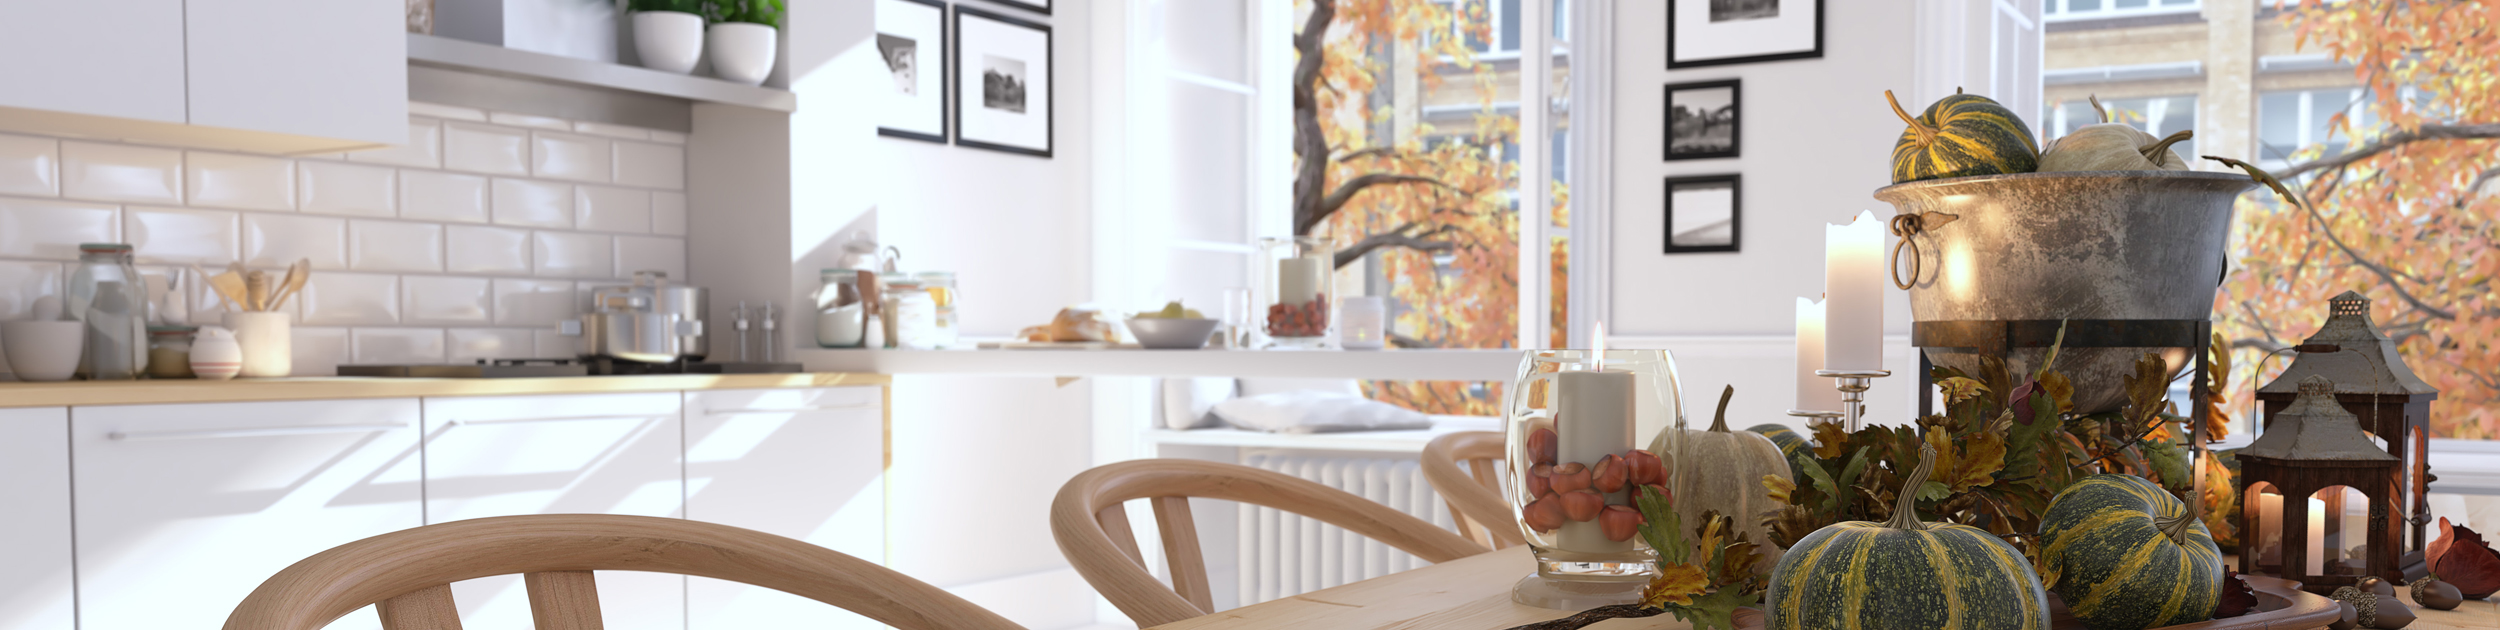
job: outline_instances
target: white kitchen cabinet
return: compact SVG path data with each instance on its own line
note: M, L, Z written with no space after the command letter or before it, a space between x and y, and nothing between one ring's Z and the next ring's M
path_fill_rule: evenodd
M74 611L71 536L70 458L68 408L0 409L0 506L6 506L9 516L0 519L0 539L10 543L0 546L0 628L66 630L74 626Z
M178 124L186 122L183 0L124 0L110 3L109 10L92 3L24 1L0 3L0 108L63 112ZM0 111L0 119L17 118L34 112Z
M426 520L428 524L495 516L568 513L682 517L685 497L681 457L683 432L680 392L614 394L429 398L424 401ZM600 572L596 576L605 628L621 630L680 630L685 627L686 578L680 575L636 572ZM500 576L454 583L454 597L467 628L525 628L532 625L527 594L518 576Z
M883 391L875 386L810 389L714 390L687 392L686 471L688 482L687 518L751 529L799 539L882 564L884 560ZM706 578L689 578L690 629L717 630L771 627L872 628L881 626L856 614L785 593Z
M312 554L363 538L422 524L419 400L411 399L75 407L71 411L79 630L149 630L220 627L235 605L270 575ZM330 628L378 628L378 617L367 608L342 618Z

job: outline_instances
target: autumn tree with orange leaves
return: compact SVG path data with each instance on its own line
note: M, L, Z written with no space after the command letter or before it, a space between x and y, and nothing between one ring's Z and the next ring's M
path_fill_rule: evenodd
M2308 210L2252 193L2240 201L2239 266L2217 298L2216 310L2231 344L2241 355L2234 363L2255 369L2261 357L2300 342L2324 320L2327 299L2348 289L2371 297L2374 322L2399 345L2411 369L2442 393L2430 412L2432 437L2500 440L2500 299L2492 283L2500 274L2500 132L2500 1L2351 0L2334 4L2302 0L2281 15L2301 40L2351 64L2369 98L2355 107L2370 107L2379 123L2376 128L2358 128L2351 110L2335 114L2330 123L2352 144L2331 157L2315 146L2291 157L2292 165L2275 172L2308 198ZM2290 358L2267 360L2259 380L2243 381L2236 402L2246 409L2249 383L2271 380Z

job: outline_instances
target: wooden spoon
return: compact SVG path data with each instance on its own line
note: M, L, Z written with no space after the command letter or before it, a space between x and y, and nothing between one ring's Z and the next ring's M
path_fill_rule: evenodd
M272 310L280 308L287 299L294 296L308 282L309 274L309 258L300 260L289 267L285 276L279 283L269 306Z
M271 280L264 271L254 270L248 273L246 277L247 301L247 310L255 312L263 312L269 310L269 300L272 296L272 287Z
M247 293L246 280L240 275L230 271L210 276L194 264L193 271L204 278L207 285L223 299L229 312L237 310L244 304Z

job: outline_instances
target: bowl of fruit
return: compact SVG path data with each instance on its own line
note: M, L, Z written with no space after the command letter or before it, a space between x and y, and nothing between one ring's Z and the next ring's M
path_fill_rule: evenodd
M1201 349L1208 343L1220 320L1206 318L1198 311L1186 308L1178 301L1167 304L1161 311L1143 312L1128 320L1127 326L1142 347L1149 349Z

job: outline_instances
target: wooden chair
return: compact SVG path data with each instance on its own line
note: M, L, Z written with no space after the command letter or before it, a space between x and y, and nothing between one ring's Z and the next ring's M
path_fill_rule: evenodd
M1525 543L1510 508L1500 495L1500 481L1495 472L1505 455L1503 434L1495 431L1468 431L1445 434L1426 444L1420 459L1423 474L1450 509L1459 533L1489 548L1505 548Z
M1229 500L1293 512L1372 538L1431 562L1443 562L1484 552L1483 548L1442 528L1353 494L1281 473L1202 460L1151 459L1108 464L1083 472L1064 485L1054 501L1050 517L1053 534L1064 556L1095 589L1143 628L1205 615L1212 611L1212 597L1188 499L1194 497ZM1147 570L1122 503L1134 499L1151 499L1173 582L1168 588Z
M622 570L670 573L715 578L783 591L833 605L906 630L1024 630L1007 619L928 584L852 556L789 538L718 524L654 517L605 515L532 515L475 519L420 527L355 541L311 556L271 576L238 606L223 627L227 630L316 630L364 606L376 603L385 630L457 630L461 628L449 583L488 576L522 573L537 630L595 630L602 625L591 570Z

